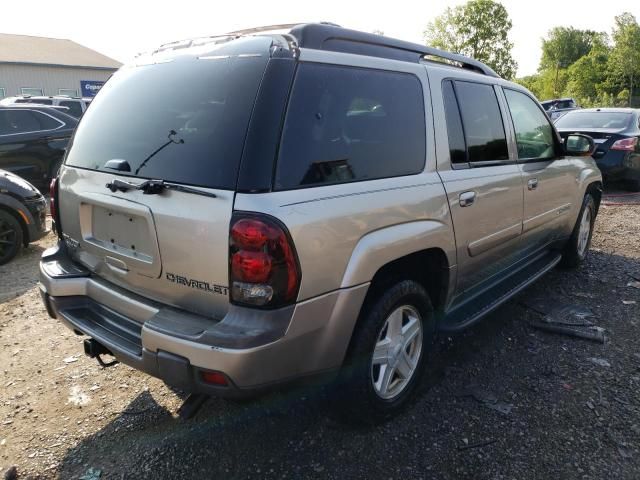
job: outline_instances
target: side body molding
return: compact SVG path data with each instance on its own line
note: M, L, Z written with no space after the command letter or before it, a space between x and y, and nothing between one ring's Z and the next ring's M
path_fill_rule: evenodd
M341 285L342 289L370 281L378 270L387 263L416 252L431 248L439 248L445 252L450 270L455 266L455 241L453 232L448 224L434 220L423 220L395 225L374 231L362 237L355 247L345 271Z

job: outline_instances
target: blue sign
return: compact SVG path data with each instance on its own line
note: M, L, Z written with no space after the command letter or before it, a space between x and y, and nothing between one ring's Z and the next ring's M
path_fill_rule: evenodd
M102 81L94 81L80 80L81 88L81 95L84 97L94 97L106 82Z

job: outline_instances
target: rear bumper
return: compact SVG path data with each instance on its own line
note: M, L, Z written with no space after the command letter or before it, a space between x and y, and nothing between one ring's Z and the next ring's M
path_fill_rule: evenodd
M44 253L40 266L40 289L49 314L77 333L89 336L111 351L118 360L186 391L225 396L245 396L254 394L271 386L301 377L337 370L342 363L368 284L332 292L285 308L267 311L231 306L223 319L215 320L156 303L115 286L86 272L68 259L63 250L51 250ZM215 386L202 381L202 371L222 372L228 378L228 386Z
M609 150L602 158L598 158L596 162L605 179L610 181L621 180L631 180L640 179L640 154L620 151L613 151Z

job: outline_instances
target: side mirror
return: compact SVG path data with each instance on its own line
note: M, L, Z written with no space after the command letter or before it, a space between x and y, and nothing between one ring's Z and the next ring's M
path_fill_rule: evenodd
M569 156L591 156L595 152L596 146L594 140L589 136L575 133L567 136L564 142L565 153Z

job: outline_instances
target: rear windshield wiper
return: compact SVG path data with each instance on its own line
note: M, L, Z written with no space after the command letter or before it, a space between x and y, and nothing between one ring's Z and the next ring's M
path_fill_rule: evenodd
M131 190L141 190L145 194L161 194L166 190L172 190L199 195L205 196L213 198L217 198L216 194L199 190L194 188L189 187L172 183L168 183L163 180L147 180L139 184L135 184L117 179L115 179L105 185L110 191L115 193L117 191L125 192Z

